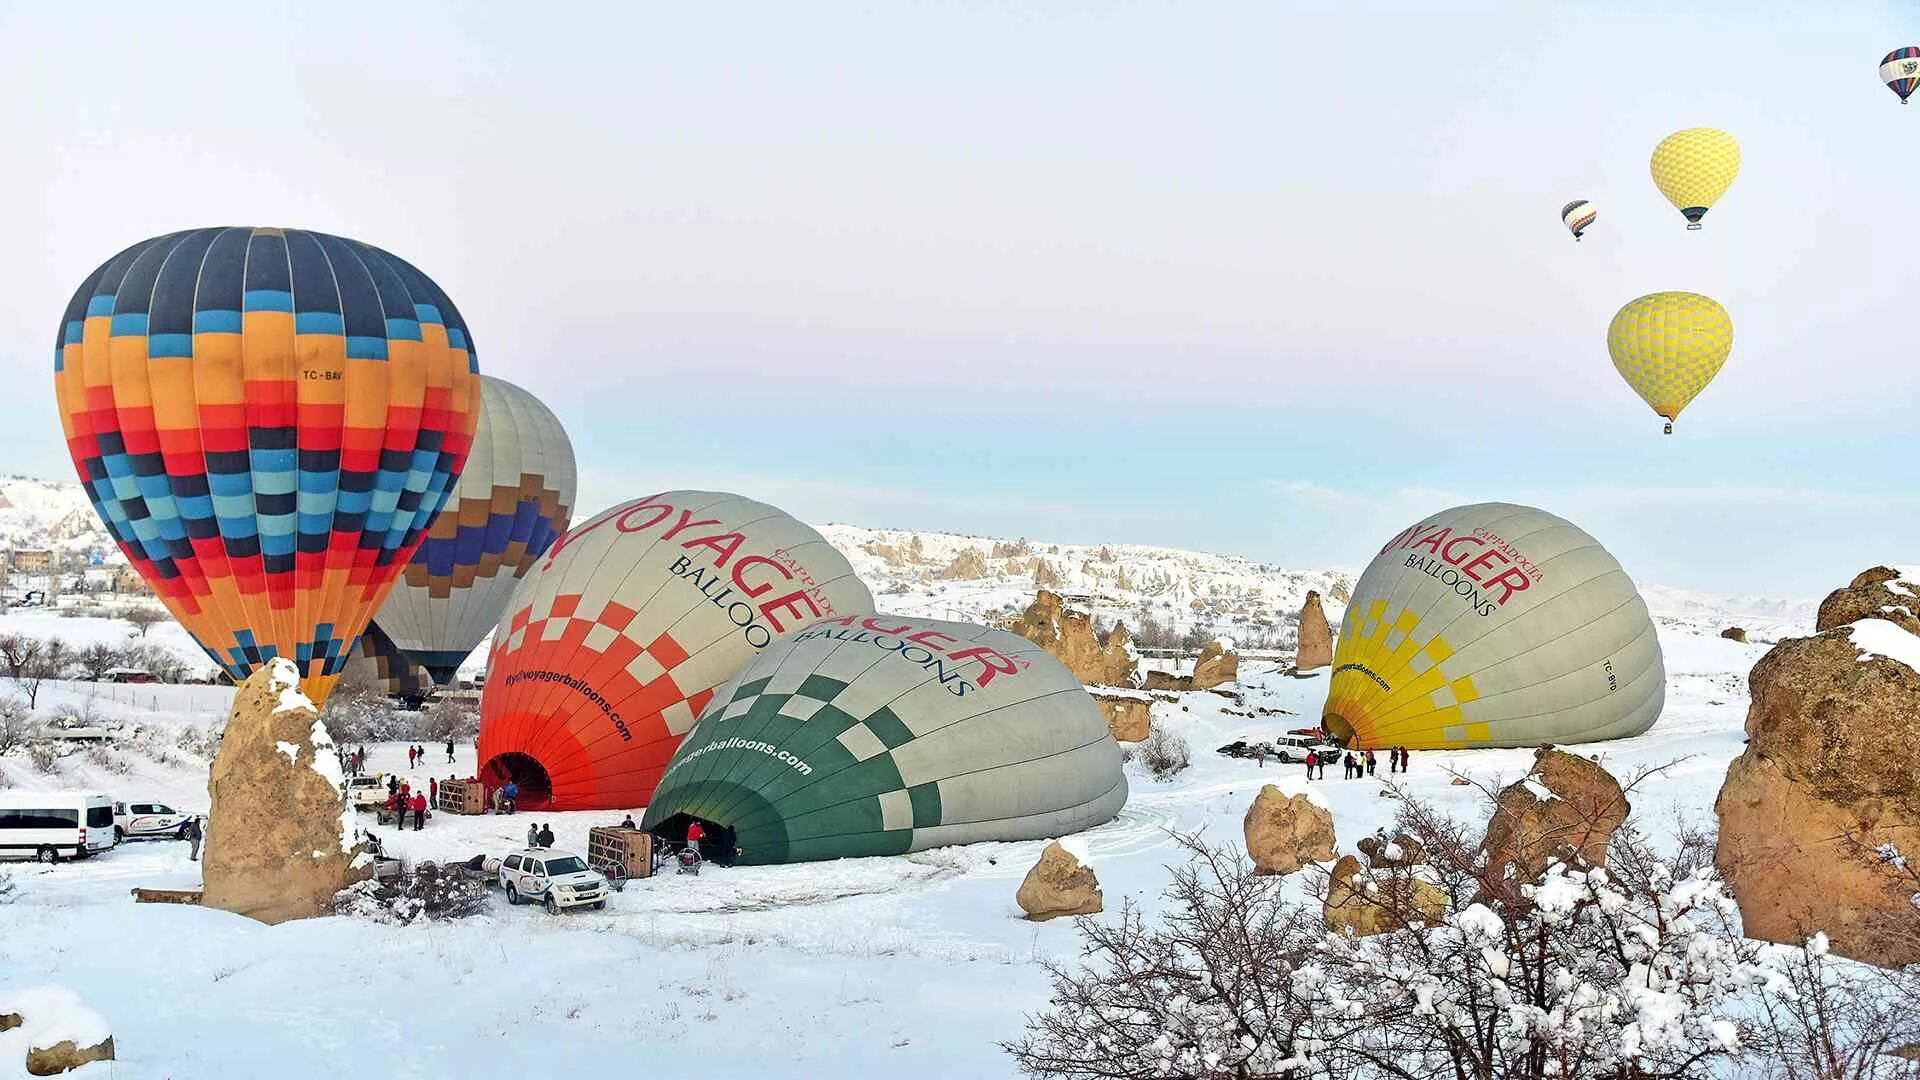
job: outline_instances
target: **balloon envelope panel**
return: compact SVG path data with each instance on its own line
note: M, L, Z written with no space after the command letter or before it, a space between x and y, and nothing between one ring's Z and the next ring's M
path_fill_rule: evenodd
M1650 171L1658 189L1684 215L1691 228L1697 228L1705 213L1723 196L1737 176L1741 165L1741 150L1736 140L1725 131L1711 128L1690 128L1670 134L1657 145L1650 159Z
M356 641L341 674L342 681L363 679L379 691L390 696L411 699L423 699L432 685L427 675L404 651L400 649L376 622L369 622L366 630Z
M227 674L237 680L274 656L296 661L308 696L323 702L350 649L441 507L467 456L479 405L478 366L464 322L441 288L414 267L377 247L325 234L274 228L208 228L159 236L128 248L90 274L71 299L56 340L53 378L71 458L96 509L123 551L174 615Z
M1610 356L1623 379L1659 415L1671 421L1715 378L1730 354L1733 341L1733 323L1724 308L1711 298L1688 292L1662 292L1639 297L1625 305L1610 322L1607 339Z
M483 696L478 758L491 782L517 781L523 806L559 809L621 809L645 805L675 749L713 693L763 649L823 616L872 610L872 596L842 555L814 530L776 508L733 494L677 490L622 504L570 530L518 586L495 633Z
M533 395L504 379L482 377L482 405L471 452L453 493L380 610L378 619L393 641L443 685L449 682L468 654L494 629L517 583L566 528L574 499L576 472L572 446L555 415Z
M1652 726L1664 704L1664 667L1658 639L1644 603L1627 574L1595 539L1565 520L1529 506L1491 503L1456 507L1432 516L1395 536L1363 572L1345 612L1322 721L1351 745L1434 749L1588 742L1640 734Z
M1058 837L1098 825L1116 816L1128 797L1120 752L1098 707L1072 673L1038 646L1008 632L970 624L878 615L824 620L766 651L721 690L669 767L644 820L650 829L682 813L733 831L741 863L774 863L898 853L957 843Z

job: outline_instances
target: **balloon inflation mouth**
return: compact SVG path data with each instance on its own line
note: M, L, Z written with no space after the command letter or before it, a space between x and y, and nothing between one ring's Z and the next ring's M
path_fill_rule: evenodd
M489 759L479 772L490 788L500 788L510 781L519 786L516 808L526 810L544 810L552 800L552 783L547 770L532 756L518 752L507 752Z

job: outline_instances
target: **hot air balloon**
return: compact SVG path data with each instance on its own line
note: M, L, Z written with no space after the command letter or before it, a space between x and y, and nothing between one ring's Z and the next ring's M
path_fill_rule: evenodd
M425 672L383 632L378 621L369 623L350 651L348 659L341 672L336 690L355 682L360 682L383 694L413 702L424 701L431 689L431 681Z
M1722 306L1708 297L1686 292L1662 292L1640 297L1621 308L1608 327L1608 350L1618 371L1633 390L1667 421L1664 433L1671 434L1679 412L1713 380L1730 353L1733 331L1730 318Z
M1052 838L1086 829L1114 818L1129 794L1119 750L1096 703L1067 668L1037 645L1005 631L968 624L884 615L852 615L819 622L764 650L719 692L674 757L649 806L642 827L682 836L688 821L697 818L722 851L737 849L737 862L758 864L891 854L960 843Z
M1908 46L1893 50L1883 58L1879 71L1882 80L1899 98L1903 105L1907 104L1910 96L1920 83L1920 47Z
M55 343L55 388L69 452L96 510L128 558L209 655L235 680L274 656L295 661L309 697L323 702L349 651L440 508L466 458L480 399L477 365L464 322L442 289L413 266L368 244L315 232L268 228L208 228L170 234L136 244L93 271L73 296Z
M813 529L773 507L737 495L677 490L619 505L568 531L517 587L496 630L488 663L478 748L481 776L495 786L516 781L521 806L531 809L622 809L645 805L674 751L714 692L762 650L824 616L872 611L872 596L843 556Z
M1323 712L1323 726L1349 746L1422 748L1517 747L1587 742L1638 735L1653 726L1665 701L1662 653L1645 604L1620 564L1590 535L1551 513L1526 506L1486 503L1450 508L1413 525L1390 540L1363 572L1346 607Z
M1561 212L1562 221L1571 232L1576 241L1580 240L1585 229L1595 220L1596 211L1591 203L1586 200L1576 200L1565 205Z
M575 494L575 463L571 444L555 415L521 387L491 376L481 376L482 402L472 450L451 496L376 616L383 630L440 684L448 684L469 653L493 630L517 583L567 526Z
M1652 177L1659 190L1685 216L1688 230L1697 230L1704 215L1727 190L1738 174L1741 162L1740 146L1729 133L1714 128L1690 128L1670 134L1656 146L1650 161Z

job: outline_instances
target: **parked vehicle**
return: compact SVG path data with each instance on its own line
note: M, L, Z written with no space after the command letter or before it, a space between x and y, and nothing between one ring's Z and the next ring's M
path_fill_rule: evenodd
M187 824L193 815L179 812L162 803L132 803L114 802L113 807L113 829L116 840L153 837L183 838Z
M0 857L31 858L50 864L64 858L81 858L112 848L116 842L113 801L104 793L76 792L22 792L0 791Z
M382 807L386 804L388 797L386 773L371 775L360 775L347 778L346 791L350 806L356 810Z
M1282 763L1303 763L1309 751L1315 753L1320 760L1332 762L1343 751L1342 747L1324 739L1311 736L1289 735L1272 739L1272 754Z
M590 905L596 909L604 908L609 889L606 878L578 855L550 849L527 849L509 855L501 861L497 879L505 891L509 904L542 903L550 914L557 914L563 909Z

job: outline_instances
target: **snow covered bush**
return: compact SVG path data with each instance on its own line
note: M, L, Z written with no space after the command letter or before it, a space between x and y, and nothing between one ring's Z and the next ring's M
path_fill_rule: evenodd
M1415 799L1402 804L1397 829L1419 843L1424 862L1365 871L1348 885L1377 910L1366 924L1384 931L1363 937L1329 931L1321 910L1329 887L1324 874L1306 899L1253 872L1244 859L1185 840L1190 862L1175 870L1168 913L1151 926L1130 906L1117 925L1081 920L1085 957L1078 968L1052 967L1052 1006L1030 1019L1027 1038L1006 1047L1024 1072L1044 1077L1344 1077L1599 1078L1637 1080L1715 1075L1750 1062L1747 997L1779 982L1728 923L1736 909L1712 870L1711 843L1683 842L1676 851L1659 852L1628 823L1615 833L1604 868L1554 862L1533 882L1487 870L1477 834ZM1436 922L1435 889L1447 900Z
M1758 996L1752 1040L1766 1066L1755 1075L1812 1080L1889 1080L1920 1077L1920 970L1891 971L1830 956L1824 934L1816 934L1798 947L1775 947L1764 950L1763 962L1773 978L1768 993Z
M1157 723L1151 725L1149 735L1137 746L1137 758L1149 771L1156 780L1167 780L1190 766L1191 753L1189 745L1184 738L1167 730Z
M452 739L458 742L469 742L478 732L479 710L476 702L464 699L440 698L420 713L416 722L413 737L437 743Z
M431 862L423 862L393 878L362 881L338 893L334 901L334 913L395 925L409 925L422 920L461 918L479 913L485 909L489 895L484 882Z
M116 775L128 775L131 770L130 764L117 751L111 744L103 742L90 743L83 752L87 761L107 772Z
M52 775L60 770L61 748L50 740L40 740L28 744L25 750L35 770L44 775Z
M25 747L40 736L40 726L32 715L25 702L14 696L0 696L0 755Z

